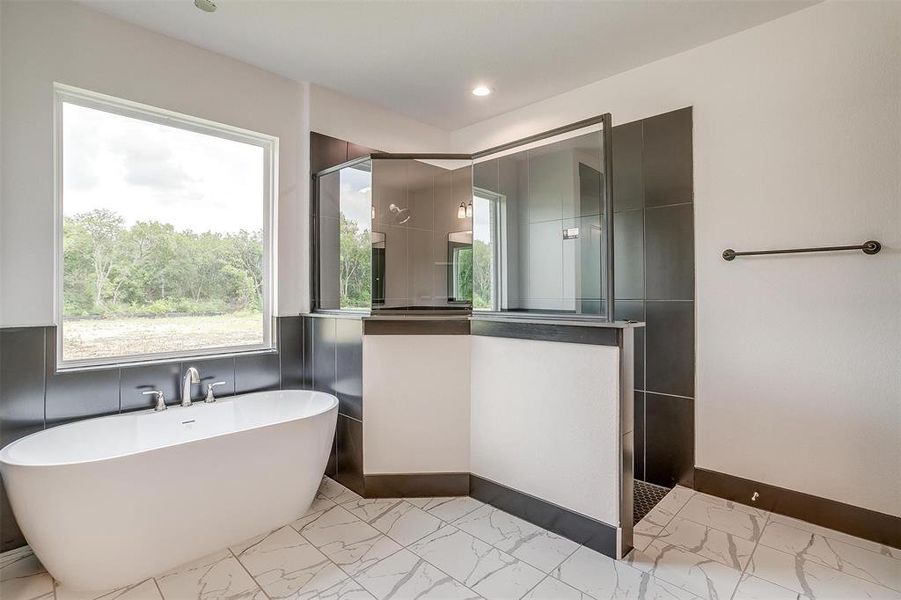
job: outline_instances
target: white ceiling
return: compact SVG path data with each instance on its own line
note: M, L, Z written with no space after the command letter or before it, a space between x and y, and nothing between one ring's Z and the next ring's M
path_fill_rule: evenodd
M815 2L794 0L644 1L468 2L430 1L410 2L263 0L216 0L219 11L209 14L194 8L192 0L79 0L87 5L116 17L263 68L298 81L308 81L384 107L447 130L453 130L697 46L799 10ZM480 82L494 88L494 94L484 98L473 97L469 90Z

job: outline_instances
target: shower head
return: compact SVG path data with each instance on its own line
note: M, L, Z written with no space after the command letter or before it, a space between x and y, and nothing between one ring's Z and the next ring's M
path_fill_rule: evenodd
M211 0L194 0L194 5L198 8L206 12L214 12L217 7L215 3Z
M393 220L396 225L400 225L404 224L410 220L412 216L410 212L409 208L401 208L393 203L389 205L389 211L392 215Z

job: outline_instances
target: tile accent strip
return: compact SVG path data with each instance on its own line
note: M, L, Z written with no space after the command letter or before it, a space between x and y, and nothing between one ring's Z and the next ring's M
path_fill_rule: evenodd
M470 496L538 526L562 536L612 558L617 558L617 528L546 501L475 475L470 474Z
M413 474L381 474L365 475L364 489L366 498L430 497L468 496L470 489L470 473L415 473Z
M896 548L901 547L901 518L844 503L719 472L695 467L695 490L798 519ZM751 505L751 498L756 491L759 495L758 500Z
M634 329L629 328L618 330L620 377L619 387L620 401L620 433L621 437L620 450L619 504L620 508L619 523L621 530L618 558L623 558L633 548L634 474L635 435L634 428L635 401L634 394Z
M527 322L520 323L513 321L494 321L474 319L471 324L471 335L573 343L612 346L619 346L617 328L596 326L551 324L542 324Z
M468 319L363 319L363 335L470 335L470 323Z

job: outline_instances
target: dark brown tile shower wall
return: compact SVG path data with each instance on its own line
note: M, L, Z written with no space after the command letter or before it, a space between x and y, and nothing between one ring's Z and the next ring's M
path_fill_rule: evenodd
M309 374L306 388L336 395L339 400L339 411L333 450L325 473L362 496L363 491L362 386L362 321L358 318L335 317L318 315L304 317L304 346L306 359L304 367Z
M177 402L181 375L188 366L197 366L204 383L223 380L228 384L216 389L219 396L271 389L300 389L303 360L303 322L301 317L280 317L275 321L279 352L231 358L220 358L60 373L55 372L56 327L0 328L0 447L45 427L107 414L152 408L153 401L140 393L151 388L163 391L169 404ZM0 552L23 545L25 541L15 521L4 489L0 485ZM193 386L192 396L196 401L206 395L203 384Z
M694 390L695 368L694 335L694 245L692 139L692 111L690 107L613 128L614 168L615 318L646 321L646 328L636 331L635 348L635 478L669 487L677 483L692 485L694 462Z
M333 447L326 473L357 493L363 494L363 462L362 431L363 427L362 368L362 320L356 319L317 316L304 318L303 346L306 358L301 376L304 388L322 391L336 395L339 400L339 413ZM336 138L313 132L310 141L311 173L317 172L372 153L372 149ZM316 197L314 188L310 197Z

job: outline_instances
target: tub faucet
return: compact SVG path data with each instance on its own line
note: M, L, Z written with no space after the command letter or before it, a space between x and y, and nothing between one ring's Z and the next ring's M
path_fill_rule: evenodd
M188 407L192 405L191 394L191 384L200 384L200 377L198 371L195 367L188 367L185 373L183 380L181 400L181 405L184 407Z
M142 392L143 395L154 395L156 399L154 410L156 412L162 411L167 409L164 393L159 390L151 390Z

